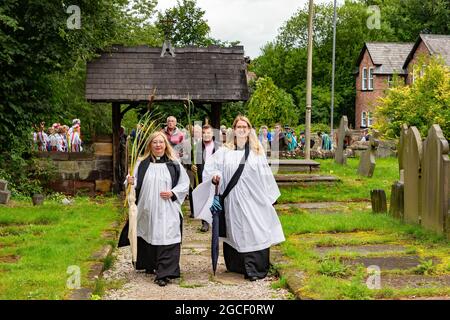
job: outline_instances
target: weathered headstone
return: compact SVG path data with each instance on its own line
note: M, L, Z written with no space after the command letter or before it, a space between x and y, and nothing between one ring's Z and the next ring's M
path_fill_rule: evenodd
M380 189L376 189L370 191L371 197L372 211L375 213L383 213L387 212L387 208L386 195L384 190Z
M10 195L11 195L10 191L0 191L0 204L8 204L8 203L10 199Z
M373 129L373 133L370 137L369 143L369 147L361 156L359 165L357 173L362 176L370 177L374 176L373 175L376 163L375 162L376 157L376 153L379 143L379 135L378 131L374 130Z
M391 194L389 212L391 216L398 219L403 220L404 210L404 186L403 182L397 181L392 185L391 190Z
M421 206L422 224L425 228L445 235L448 216L449 192L449 183L448 179L450 166L449 154L449 146L448 142L445 138L439 125L435 124L428 130L428 136L423 145L422 175L421 182L422 193L421 196Z
M335 151L335 162L339 164L346 164L346 160L347 160L344 150L344 143L346 136L349 136L348 120L346 116L342 116L338 132L338 140L337 147Z
M0 191L7 191L7 186L8 182L5 180L0 180Z
M422 142L420 134L416 127L410 127L405 136L403 149L404 151L402 161L404 173L404 221L410 223L420 223L421 193L420 175L422 156Z
M8 201L9 203L11 193L7 190L7 186L8 182L5 180L0 180L0 204L8 204Z

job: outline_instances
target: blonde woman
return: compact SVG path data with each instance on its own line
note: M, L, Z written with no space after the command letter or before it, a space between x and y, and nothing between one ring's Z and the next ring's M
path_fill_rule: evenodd
M238 168L240 163L245 164L237 182L222 202L225 213L225 234L220 235L223 239L223 250L226 266L228 271L244 274L245 278L251 281L264 278L267 274L269 269L269 255L271 246L283 242L285 239L279 219L273 205L280 195L280 193L272 172L268 164L263 147L260 144L249 120L243 116L238 116L232 126L232 133L230 141L220 148L206 161L203 173L203 181L210 181L213 189L215 184L219 184L219 193L223 195Z
M138 243L136 269L145 269L148 274L156 274L155 282L161 286L165 286L171 279L180 277L180 249L182 230L182 217L181 206L189 188L189 179L186 171L174 155L173 150L164 132L155 132L149 137L149 141L143 157L138 160L133 176L128 176L125 184L129 183L133 185L136 191L136 200L138 212L137 221L137 231ZM119 242L119 246L126 245L127 232L122 231L124 243Z

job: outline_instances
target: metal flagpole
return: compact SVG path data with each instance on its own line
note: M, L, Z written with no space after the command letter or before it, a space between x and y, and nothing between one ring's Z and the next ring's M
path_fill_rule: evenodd
M305 135L305 159L310 161L310 150L311 128L311 105L312 83L312 60L313 38L313 0L309 0L309 12L308 35L308 48L307 77L306 100L306 112Z
M335 61L336 39L336 0L334 0L334 6L333 27L333 39L332 60L332 74L331 95L331 114L330 119L331 117L330 126L330 136L332 143L333 141L334 133L334 102L335 80ZM333 148L333 143L332 144L332 150Z

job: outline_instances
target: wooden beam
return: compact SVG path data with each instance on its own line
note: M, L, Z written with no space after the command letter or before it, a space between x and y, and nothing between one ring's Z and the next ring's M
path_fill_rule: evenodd
M126 113L130 110L134 108L137 108L139 105L139 103L135 102L131 103L130 103L128 107L127 107L122 111L120 113L121 118L123 118Z
M220 128L221 113L222 107L222 103L211 103L211 113L210 124L213 128L218 129Z
M119 144L120 142L119 135L121 124L122 117L121 112L121 108L120 103L112 103L112 125L113 147L113 192L117 194L121 191L121 182L119 181L120 171L119 173L120 155L120 148Z

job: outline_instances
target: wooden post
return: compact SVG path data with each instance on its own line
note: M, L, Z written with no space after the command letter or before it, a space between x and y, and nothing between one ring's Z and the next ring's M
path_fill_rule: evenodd
M371 190L370 195L371 193L371 199L372 209L373 213L385 213L387 212L387 208L386 195L384 190L382 189L374 189L376 190Z
M221 112L222 107L222 103L218 102L220 103L211 103L211 119L210 124L213 128L218 129L220 128Z
M120 175L119 170L120 157L119 134L121 123L121 116L120 103L114 102L112 105L112 125L113 147L113 192L117 194L121 191L121 183L119 180Z
M404 210L404 184L401 182L397 181L392 185L391 190L391 196L389 212L391 216L398 219L403 220Z

